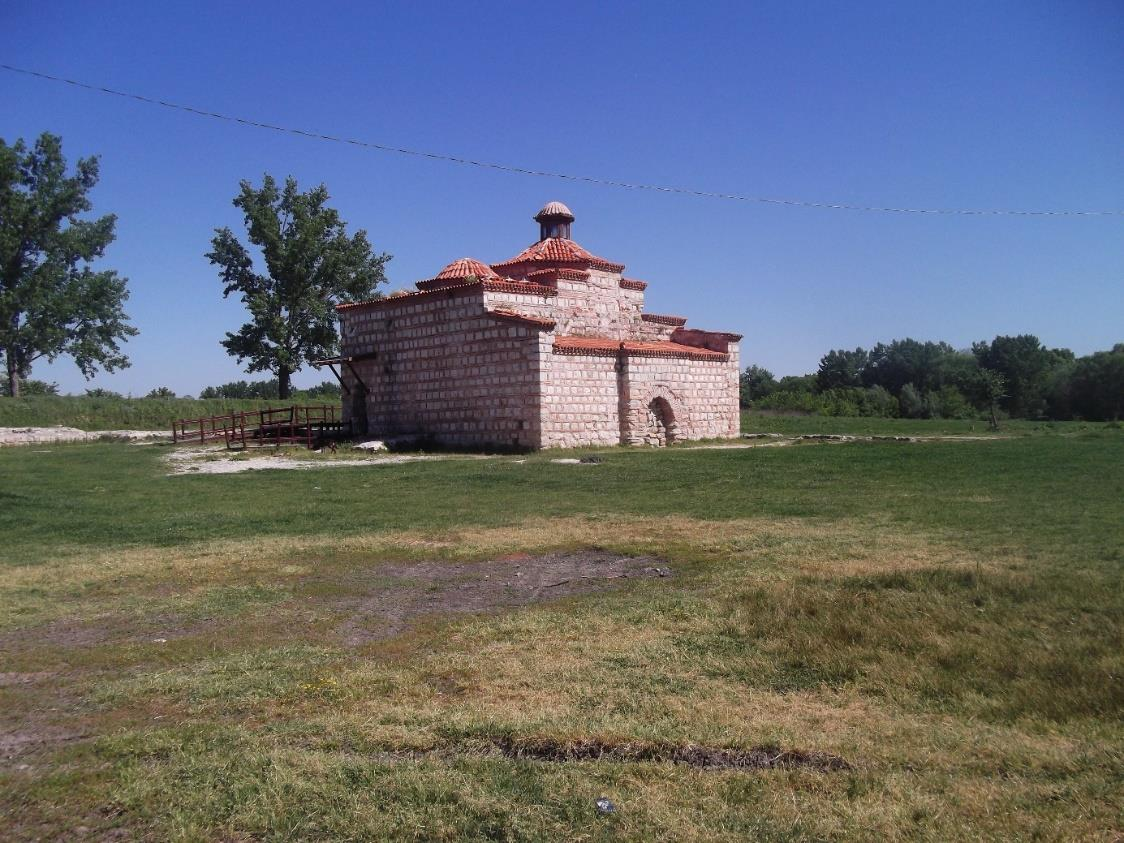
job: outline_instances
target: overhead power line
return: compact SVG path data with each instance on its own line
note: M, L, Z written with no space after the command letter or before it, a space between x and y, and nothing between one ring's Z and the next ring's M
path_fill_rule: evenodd
M626 189L658 192L733 201L823 209L904 214L982 216L1069 217L1124 216L1124 210L1024 210L1002 209L946 209L859 205L745 195L673 186L641 183L539 170L460 157L448 154L412 149L342 137L239 117L57 76L1 63L0 69L11 72L192 114L247 126L319 140L457 164L523 175L549 178Z

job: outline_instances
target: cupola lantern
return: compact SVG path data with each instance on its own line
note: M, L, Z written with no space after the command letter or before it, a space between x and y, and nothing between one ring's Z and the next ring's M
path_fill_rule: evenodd
M533 218L540 223L540 242L552 238L571 239L571 224L575 219L573 214L565 204L557 201L547 203Z

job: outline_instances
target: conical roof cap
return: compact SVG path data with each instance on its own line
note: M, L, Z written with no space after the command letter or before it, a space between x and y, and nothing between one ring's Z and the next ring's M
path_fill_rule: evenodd
M544 219L561 218L573 223L575 218L570 209L564 203L557 201L551 201L544 206L533 218L541 223Z

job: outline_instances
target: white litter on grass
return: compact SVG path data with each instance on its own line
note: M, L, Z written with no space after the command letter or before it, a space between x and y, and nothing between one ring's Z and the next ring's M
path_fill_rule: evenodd
M377 452L378 451L384 451L388 450L387 444L380 440L373 440L356 444L353 447L358 450Z

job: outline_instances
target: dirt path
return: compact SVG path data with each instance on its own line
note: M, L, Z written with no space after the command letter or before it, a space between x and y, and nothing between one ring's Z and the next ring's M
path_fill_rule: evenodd
M56 426L52 427L0 427L0 446L10 446L99 441L146 441L172 439L171 433L166 430L118 430L86 431L73 427Z
M202 474L233 474L257 470L306 470L316 468L393 465L423 461L496 459L496 455L470 454L388 454L384 453L356 458L304 459L292 456L288 452L265 449L254 452L231 451L221 446L210 447L178 448L163 457L171 468L169 475Z

